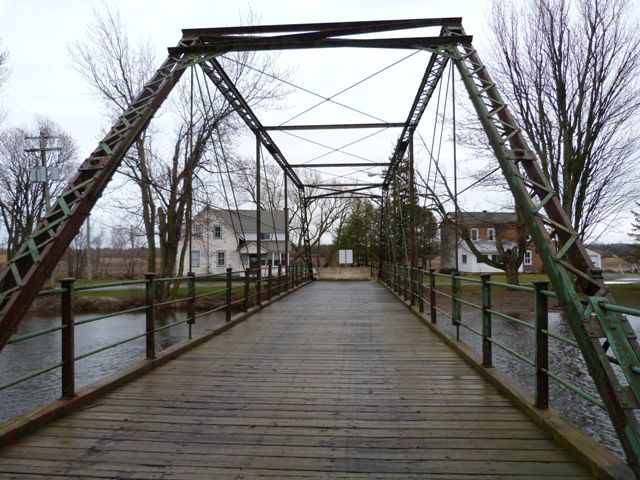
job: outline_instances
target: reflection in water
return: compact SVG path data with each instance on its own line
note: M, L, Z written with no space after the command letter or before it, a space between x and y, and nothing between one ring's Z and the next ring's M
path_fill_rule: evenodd
M592 404L550 379L550 406L574 423L598 442L606 446L624 459L624 453L606 411ZM581 353L578 349L549 337L549 370L555 374L575 385L595 398L599 398L594 384L589 374ZM492 335L494 339L532 360L535 361L535 331L522 325L494 316L492 320ZM533 395L535 387L535 372L532 366L494 345L493 350L493 362L494 366L509 373L513 377ZM564 337L574 338L570 328L560 311L549 311L549 330ZM462 322L481 332L481 314L471 309L464 309ZM482 347L480 337L464 328L460 328L460 339L472 347L475 351L480 352ZM505 313L533 324L533 312L525 308ZM636 331L640 331L640 318L635 319L629 318ZM449 321L441 325L452 334L456 331Z
M10 381L60 362L60 332L55 332L12 345L7 345L0 356L0 385ZM0 423L40 406L60 398L60 368L0 392ZM143 333L145 329L145 313L134 313L106 319L77 326L75 330L75 343L76 357L89 352ZM144 338L140 338L76 361L76 390L117 370L144 359L146 351ZM188 338L188 324L181 324L156 333L156 349L159 351ZM59 317L30 316L22 320L17 333L20 335L45 329L59 324ZM198 319L192 329L194 336L221 325L224 321L224 312L217 312ZM156 314L156 328L185 319L184 312L170 311ZM78 322L90 318L92 314L76 314L75 318Z

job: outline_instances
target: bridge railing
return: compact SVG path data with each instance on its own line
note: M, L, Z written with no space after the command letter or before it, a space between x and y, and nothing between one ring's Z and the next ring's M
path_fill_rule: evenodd
M581 356L578 344L571 338L549 328L549 301L558 297L550 288L549 281L538 281L525 285L514 285L491 280L491 274L483 274L475 277L453 273L448 274L393 264L384 264L381 279L391 290L424 315L432 323L441 323L443 318L450 322L451 332L459 342L461 329L479 339L479 350L482 366L494 367L494 347L530 367L533 375L533 406L544 410L549 407L549 386L552 381L595 406L605 409L604 405L594 388L584 388L560 373L550 368L550 339L574 350L575 357L568 356L573 363ZM502 332L496 331L493 324L496 318L520 327L518 334L529 330L532 348L529 352L521 351L498 338ZM500 310L491 299L498 291L521 292L518 303ZM609 303L603 298L599 305L603 310L640 317L640 309L624 307ZM609 355L611 362L620 365L618 360Z
M308 269L302 263L289 266L282 266L234 271L229 267L223 274L196 275L192 273L178 277L159 278L153 273L146 274L144 279L84 285L77 285L73 277L60 280L61 287L40 292L39 297L60 296L60 324L33 332L13 335L5 347L9 349L14 345L48 335L60 332L61 352L60 361L0 383L0 392L29 381L55 370L60 370L60 384L62 399L75 396L75 367L77 361L140 339L145 338L145 359L152 359L163 348L156 343L157 333L186 324L189 340L192 336L192 328L199 319L224 311L224 322L230 322L233 311L247 312L251 308L299 286L307 280ZM145 312L145 330L132 336L77 354L75 347L75 327L116 317ZM140 291L141 305L76 320L74 304L78 294L93 294L110 290L123 288ZM184 314L183 318L168 324L158 325L156 314L159 310L180 308ZM173 298L158 300L158 286L167 291L173 289L176 293ZM171 346L164 343L164 348Z

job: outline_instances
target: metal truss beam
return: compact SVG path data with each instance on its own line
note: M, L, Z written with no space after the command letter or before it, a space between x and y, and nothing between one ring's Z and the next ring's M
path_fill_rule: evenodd
M338 184L308 184L304 185L305 187L318 188L326 188L349 187L353 187L374 188L378 188L383 185L379 183L371 183L367 184L363 183L340 183Z
M431 27L450 25L457 25L461 23L461 17L444 17L440 18L409 19L338 22L293 24L267 25L259 25L228 27L183 29L183 37L190 38L216 38L228 35L238 35L284 33L303 32L315 39L319 35L324 36L351 35Z
M80 166L75 176L37 225L33 233L28 236L15 255L0 271L0 350L4 347L34 299L66 250L103 192L128 150L149 122L192 61L180 55L170 55L147 83L129 107L120 116L98 146Z
M290 168L324 168L347 167L377 167L381 166L385 167L391 164L388 162L359 162L354 163L332 163L310 164L290 164Z
M292 169L285 157L259 120L239 91L233 82L228 76L221 65L214 57L207 62L200 63L201 68L222 94L228 101L261 143L266 149L294 184L297 188L302 188L303 184L297 175Z
M235 51L259 51L328 48L366 48L389 49L411 49L434 48L452 43L453 39L442 37L416 37L369 39L335 38L324 38L308 40L304 39L299 39L288 37L230 37L218 38L209 43L197 44L190 46L173 47L168 49L170 54L211 54ZM471 41L472 37L457 38L456 41Z
M386 128L395 128L402 127L406 124L403 122L392 122L390 123L384 122L372 123L354 123L332 124L320 124L298 125L265 126L264 129L268 131L289 131L312 130L348 129L363 129Z
M411 136L415 130L431 98L448 62L448 56L434 53L431 56L422 79L420 86L409 113L402 132L398 140L394 151L390 159L391 164L387 170L386 176L384 182L384 187L388 188L393 177L407 150Z
M640 349L635 333L624 316L602 308L615 302L604 283L601 272L594 267L581 241L540 163L530 148L473 45L466 42L449 50L515 199L517 207L525 219L538 253L543 261L545 271L549 276L595 384L623 446L629 465L640 479L640 427L634 411L640 407ZM626 382L620 380L610 357L602 345L609 343ZM462 26L445 28L445 34L465 36Z

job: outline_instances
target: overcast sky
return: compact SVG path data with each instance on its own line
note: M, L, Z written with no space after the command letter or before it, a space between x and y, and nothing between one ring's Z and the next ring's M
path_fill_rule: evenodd
M166 55L166 47L176 45L183 28L228 26L238 24L239 17L251 7L260 17L263 24L462 16L467 33L475 36L474 42L481 53L488 45L485 38L487 12L490 4L489 0L394 0L265 0L249 2L180 0L129 0L125 1L69 0L0 0L0 46L9 51L10 79L0 100L8 114L3 126L31 126L37 114L47 116L56 122L77 141L80 159L85 158L95 147L108 123L102 114L101 105L90 95L87 84L71 67L72 61L67 51L70 42L83 38L95 10L107 5L118 10L132 37L150 39L159 65ZM428 56L424 52L407 59L408 50L358 55L358 62L340 51L315 51L282 53L278 61L283 67L293 66L294 72L289 80L327 96L394 62L400 62L397 66L372 80L368 87L340 96L339 100L385 121L404 121ZM324 148L278 133L274 138L285 145L284 151L290 163L300 163L326 152ZM278 111L264 112L263 124L281 123L318 101L312 97L297 94L287 99ZM365 156L373 161L386 161L399 131L388 131L376 137L377 142L369 142L366 150L359 151L356 145L349 150L352 154ZM348 114L334 106L324 105L310 114L297 119L291 123L319 123L331 118L333 123L344 121L373 121ZM315 141L340 146L363 134L359 132L331 139L304 134ZM625 240L629 224L625 223L605 237L610 241ZM466 205L467 209L492 208L476 197Z

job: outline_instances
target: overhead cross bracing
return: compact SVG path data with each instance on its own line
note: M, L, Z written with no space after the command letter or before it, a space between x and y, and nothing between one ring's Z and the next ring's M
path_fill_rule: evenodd
M351 174L328 174L344 183L349 190L330 192L326 195L381 196L388 198L402 162L407 158L413 163L413 135L451 60L458 72L518 207L522 211L530 233L541 257L601 396L636 474L640 474L640 427L634 415L640 403L640 348L624 316L603 310L601 304L614 302L598 271L593 266L580 239L563 210L538 160L532 152L473 45L472 38L463 31L460 18L441 18L196 29L184 30L181 42L169 50L169 56L81 167L76 175L17 253L0 272L0 347L5 345L20 320L95 204L134 141L145 128L187 68L198 66L230 103L255 136L258 145L256 159L263 147L303 196L303 231L308 227L306 205L322 195L306 195L307 187L294 170L334 153L341 152L371 166L357 166L356 172L369 173L386 159L389 164L385 170L375 170L384 177L381 188ZM418 88L391 154L385 158L373 159L345 150L351 146L376 137L379 132L399 128L397 123L358 109L369 121L383 124L373 132L336 147L292 132L306 129L267 129L230 79L217 58L231 52L312 49L316 52L325 49L353 48L407 50L430 56ZM271 135L270 130L329 150L324 153L293 165ZM426 28L440 28L437 35L391 37L379 34ZM329 96L321 95L322 101L303 112L330 104L345 106L334 98L347 88ZM364 122L347 122L338 119L327 126L347 125L342 130L357 130L348 126ZM324 131L319 122L309 123L308 131ZM618 378L613 367L616 363L622 366L623 381ZM289 123L303 114L297 114L281 124ZM384 219L390 217L382 208ZM347 184L359 184L351 189Z

